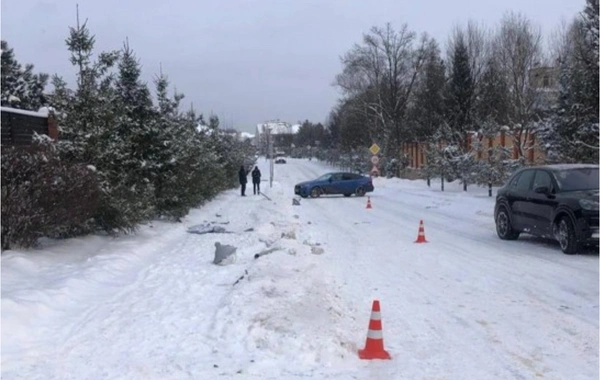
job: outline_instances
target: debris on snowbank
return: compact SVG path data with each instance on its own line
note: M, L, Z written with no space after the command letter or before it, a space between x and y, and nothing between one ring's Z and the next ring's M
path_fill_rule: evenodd
M229 245L224 245L219 242L215 242L215 257L213 263L217 265L228 265L234 263L236 260L236 254L237 248L233 246Z
M189 233L199 234L216 233L230 233L224 227L220 226L216 226L209 223L202 223L204 224L200 224L189 227L187 231Z

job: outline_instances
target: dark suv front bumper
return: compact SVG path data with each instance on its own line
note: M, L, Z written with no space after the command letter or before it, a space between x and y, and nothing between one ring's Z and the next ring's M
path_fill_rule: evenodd
M599 216L598 211L583 211L581 217L578 221L579 233L581 240L586 241L597 242L600 240L599 223Z

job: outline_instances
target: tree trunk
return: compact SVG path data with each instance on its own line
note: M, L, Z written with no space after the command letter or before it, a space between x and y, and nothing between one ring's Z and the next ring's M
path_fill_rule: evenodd
M492 197L492 183L490 183L492 182L488 183L488 193L489 197Z
M10 239L8 235L9 235L9 230L8 228L3 226L3 229L1 239L1 250L6 250L10 249Z

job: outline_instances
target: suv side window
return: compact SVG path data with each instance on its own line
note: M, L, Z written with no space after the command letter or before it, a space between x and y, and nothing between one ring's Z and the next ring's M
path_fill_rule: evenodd
M535 190L536 188L543 187L547 187L551 192L553 188L552 181L550 175L545 171L541 170L537 170L535 176L533 184L533 189Z
M521 176L521 174L520 173L515 176L514 177L510 182L508 187L512 189L516 189L517 184L519 179Z
M519 177L516 184L516 190L521 191L526 191L530 190L530 187L532 179L536 171L532 170L527 170L523 172L522 173Z

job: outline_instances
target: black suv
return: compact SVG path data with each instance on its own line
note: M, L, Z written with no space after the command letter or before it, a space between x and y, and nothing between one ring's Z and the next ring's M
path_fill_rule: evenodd
M497 235L503 240L513 240L518 238L521 232L556 239L560 244L562 251L567 254L576 254L584 243L599 243L599 165L575 164L551 165L523 168L514 173L504 186L497 193L495 208L495 219Z

